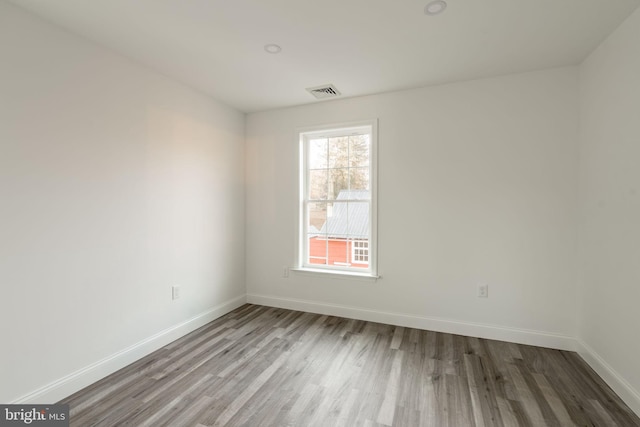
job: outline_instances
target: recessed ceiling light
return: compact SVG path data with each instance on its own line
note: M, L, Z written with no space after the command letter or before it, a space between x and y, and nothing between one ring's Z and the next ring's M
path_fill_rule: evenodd
M280 53L282 49L279 45L275 44L268 44L264 46L265 51L271 54L275 54Z
M425 7L425 14L433 16L442 13L447 8L447 4L445 1L441 0L436 0L429 2Z

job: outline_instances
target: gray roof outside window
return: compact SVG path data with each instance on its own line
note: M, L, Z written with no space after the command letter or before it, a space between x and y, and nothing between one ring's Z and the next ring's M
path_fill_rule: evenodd
M338 202L333 204L333 212L319 232L319 236L326 235L331 238L344 238L369 239L369 209L370 203L353 201L354 202ZM370 190L341 190L336 200L370 200Z

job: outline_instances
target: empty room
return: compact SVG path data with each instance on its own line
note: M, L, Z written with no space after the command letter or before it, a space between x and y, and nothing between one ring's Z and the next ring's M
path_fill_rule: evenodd
M135 0L0 0L0 425L105 426L429 426L433 427L554 426L640 426L640 0L343 0Z

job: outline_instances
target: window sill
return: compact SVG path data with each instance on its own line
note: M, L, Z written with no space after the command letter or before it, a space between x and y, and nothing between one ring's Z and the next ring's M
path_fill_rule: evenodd
M291 271L297 274L310 275L319 277L338 278L347 278L359 280L374 281L383 277L380 275L374 275L370 273L362 273L345 271L320 269L306 268L296 267L298 268L291 268Z

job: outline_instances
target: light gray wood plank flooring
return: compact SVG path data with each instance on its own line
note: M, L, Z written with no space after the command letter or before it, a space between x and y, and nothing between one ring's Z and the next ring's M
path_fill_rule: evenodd
M640 420L576 353L481 339L253 305L245 305L62 401L70 405L72 426L345 426L474 427L513 426L640 426Z

